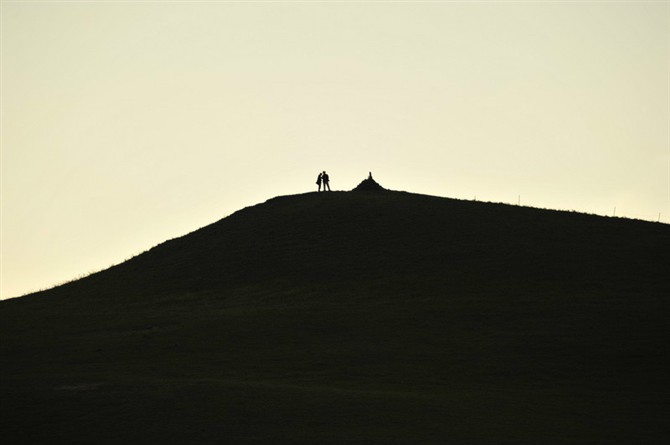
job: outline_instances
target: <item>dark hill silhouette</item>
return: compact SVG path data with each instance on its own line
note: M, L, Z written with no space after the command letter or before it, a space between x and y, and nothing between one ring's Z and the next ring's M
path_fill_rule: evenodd
M183 237L166 242L122 264L60 287L0 303L0 430L9 442L336 443L351 441L375 443L657 443L666 436L668 310L670 250L670 227L660 224L387 191L383 193L332 192L279 197L245 209Z

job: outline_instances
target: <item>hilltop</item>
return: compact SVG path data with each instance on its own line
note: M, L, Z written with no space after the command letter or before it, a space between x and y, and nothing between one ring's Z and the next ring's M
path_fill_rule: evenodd
M122 264L66 285L0 304L1 429L10 442L337 443L352 441L363 443L654 443L668 437L666 422L668 310L670 250L670 228L666 225L572 213L457 200L384 190L381 186L350 192L314 193L279 197L239 211L202 229L162 244Z

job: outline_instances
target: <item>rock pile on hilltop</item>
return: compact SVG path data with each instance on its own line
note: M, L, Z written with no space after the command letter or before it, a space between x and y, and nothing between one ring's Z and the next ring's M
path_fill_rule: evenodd
M372 178L372 174L370 173L368 178L362 181L357 187L352 190L354 191L385 191L385 189Z

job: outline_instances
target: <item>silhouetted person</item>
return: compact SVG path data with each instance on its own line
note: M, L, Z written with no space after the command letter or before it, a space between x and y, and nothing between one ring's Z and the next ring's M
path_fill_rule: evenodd
M321 190L322 180L323 174L321 173L320 172L317 178L316 184L318 185L318 192L322 191Z
M328 174L324 171L321 176L322 177L323 189L325 191L331 191L329 184L329 178Z

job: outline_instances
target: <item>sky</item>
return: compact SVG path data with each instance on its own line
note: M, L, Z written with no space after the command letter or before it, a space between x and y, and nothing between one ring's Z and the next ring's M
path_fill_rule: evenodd
M371 172L385 188L454 198L516 204L670 223L670 4L666 2L419 2L267 2L1 1L1 241L0 298L11 298L59 284L117 264L167 240L206 226L240 209L277 196L315 191L318 171L328 170L333 190L351 190Z

